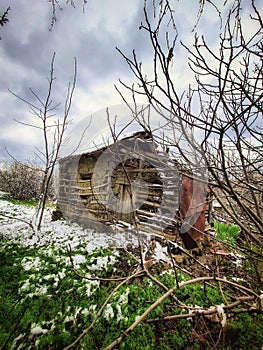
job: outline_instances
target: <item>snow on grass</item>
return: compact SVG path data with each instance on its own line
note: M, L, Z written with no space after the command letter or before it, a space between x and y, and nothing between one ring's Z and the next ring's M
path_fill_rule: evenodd
M75 269L79 270L81 274L90 277L103 273L112 267L114 272L114 265L118 259L119 255L117 248L127 248L127 246L138 247L138 242L137 235L128 230L117 230L111 233L105 232L101 232L82 227L75 223L70 223L64 220L56 221L51 222L51 212L49 209L45 211L42 226L38 236L32 236L32 231L26 223L19 221L19 219L30 221L34 212L35 208L15 204L0 199L0 234L4 235L5 241L9 241L23 247L37 249L37 256L26 256L21 260L21 265L25 272L28 272L28 277L21 281L19 292L22 295L26 295L31 298L37 295L48 295L52 294L52 288L57 288L63 279L65 279L72 268L72 262ZM72 282L72 286L77 292L90 297L100 286L99 281L86 280L80 285L76 285ZM162 251L163 247L158 242L152 253L156 261L164 261L168 262L167 251ZM94 252L104 250L110 249L107 254L94 254ZM70 245L72 253L71 259L67 250ZM147 242L145 246L147 252Z
M35 249L39 252L38 256L25 256L21 261L21 266L27 274L27 278L21 281L19 289L19 295L31 298L42 295L50 296L53 288L56 288L63 279L67 277L72 261L75 269L80 269L87 277L91 277L94 272L105 271L116 262L119 255L118 251L114 249L105 256L92 256L92 253L99 249L125 247L129 244L134 246L138 245L136 237L130 235L130 240L121 232L111 233L97 232L90 229L85 229L74 223L69 223L65 221L51 221L51 213L47 210L45 213L42 227L40 233L37 237L29 238L32 234L30 227L18 219L29 221L34 213L34 208L26 207L20 205L16 205L6 201L0 200L0 214L3 213L3 216L0 215L0 233L4 236L7 241L17 243L21 246ZM73 280L72 285L76 292L89 297L100 287L100 281L85 280L76 285ZM72 252L72 257L70 258L66 249L70 245Z
M21 334L14 334L12 341L13 348L19 348L20 344L25 344L33 339L37 338L35 343L37 347L39 341L50 333L55 338L57 332L62 332L66 338L70 334L70 330L95 314L101 302L96 295L102 295L104 301L109 292L104 296L101 281L93 277L113 276L118 273L118 263L123 255L119 248L139 247L137 233L132 232L127 226L125 230L117 229L110 233L82 227L75 223L71 223L64 220L51 222L51 209L45 211L41 229L37 236L32 235L32 230L24 221L30 222L36 208L11 203L0 198L0 252L9 249L14 255L12 264L19 269L18 296L20 305L33 305L32 311L27 310L33 322L29 330L26 325L20 330ZM114 297L104 310L104 319L112 320L116 323L128 322L128 310L130 290L128 286L126 290ZM157 244L151 253L156 260L167 261L165 255L167 251L162 252L161 244ZM152 240L150 236L143 236L146 256L147 252L147 241ZM72 266L83 276L88 278L79 278L73 271ZM43 302L48 309L42 310ZM59 305L53 304L55 300L59 300ZM71 250L70 255L68 250L69 246ZM19 254L15 250L19 248ZM39 307L34 306L39 303ZM52 312L55 307L56 312Z
M64 220L51 222L51 210L45 210L42 226L38 235L32 237L32 231L29 226L24 221L30 222L36 208L11 203L0 198L0 234L4 239L3 243L15 243L22 247L35 249L37 256L24 256L20 262L21 266L25 273L20 282L19 293L22 297L29 298L42 295L51 296L55 288L57 288L63 279L67 278L73 261L74 268L78 270L87 277L92 277L94 273L100 273L106 271L115 264L119 256L119 251L115 248L123 248L128 246L138 246L138 240L134 234L117 230L111 233L101 232L82 227L75 223L70 223ZM100 282L96 280L83 280L80 282L72 281L72 287L76 292L89 297L100 287ZM70 258L67 248L71 247L72 255ZM102 253L104 249L109 249L106 253Z
M112 233L100 232L90 229L86 229L75 223L70 223L64 220L56 221L51 222L51 213L50 209L46 210L40 233L36 236L31 237L32 235L32 231L26 223L18 220L30 221L36 208L31 207L27 207L20 205L13 204L7 201L0 200L0 232L7 238L24 246L43 247L51 246L57 248L66 247L70 244L71 248L73 249L81 245L85 245L85 250L90 253L97 248L107 248L105 247L120 248L127 247L127 245L133 246L137 246L138 242L136 236L130 232L118 231Z
M32 269L38 271L39 271L40 259L39 257L24 257L21 262L22 267L27 271Z
M116 322L118 323L123 320L124 322L128 322L128 317L123 315L123 310L127 305L129 302L129 298L130 290L129 286L120 296L118 300L117 300L113 303L108 303L105 308L103 313L106 320L108 321L113 318L116 317ZM115 313L114 311L115 308Z
M59 262L62 258L66 265L70 265L70 258L61 257L61 252L66 252L69 245L73 251L81 248L81 252L73 254L74 267L78 268L85 263L85 254L91 254L95 249L138 247L138 234L128 228L121 230L117 228L112 233L98 231L91 229L82 227L76 223L68 222L64 220L55 221L51 221L51 209L45 210L42 226L38 236L32 236L32 231L27 224L18 220L30 221L35 211L35 207L28 207L11 203L0 198L0 234L13 241L25 247L32 247L37 248L48 256L51 256ZM156 261L163 261L170 263L169 255L167 249L157 244L152 255ZM94 271L103 269L108 264L115 263L109 259L116 259L113 257L103 257L94 264L91 269ZM151 235L140 234L141 238L145 242L146 250L151 239ZM5 215L1 216L2 212Z

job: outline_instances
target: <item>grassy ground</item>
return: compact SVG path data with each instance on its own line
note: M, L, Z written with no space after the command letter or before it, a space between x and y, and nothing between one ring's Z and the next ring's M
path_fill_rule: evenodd
M27 207L35 207L37 204L37 200L33 199L29 200L20 200L11 198L6 194L2 193L1 195L0 193L0 200L6 201L16 205L21 205ZM47 201L46 206L48 208L55 208L55 204L51 201Z
M101 281L82 278L73 271L71 261L66 247L49 244L33 247L25 247L9 240L0 233L0 349L62 349L74 341L93 321L105 301L120 281ZM212 282L191 284L177 290L173 295L186 305L180 308L176 299L168 298L151 312L143 322L123 340L117 348L122 349L215 349L261 349L263 342L263 314L249 313L234 314L227 319L226 326L222 328L222 319L200 316L178 319L163 320L163 316L187 313L193 308L202 307L208 308L234 301L232 287L220 289L218 284ZM163 288L155 284L150 277L144 276L132 279L117 290L107 302L103 311L94 326L74 349L103 349L122 334L142 313L164 293ZM92 252L88 251L84 243L80 243L72 250L72 260L78 272L91 278L97 276L103 278L124 277L133 274L140 264L138 250L134 248L129 250L104 248L96 249ZM166 263L159 262L154 264L148 271L170 289L174 284L191 279L189 273L182 272L183 267L174 269ZM243 279L242 284L249 287L248 282ZM226 262L222 260L222 269ZM193 266L191 271L198 270ZM236 274L232 274L233 280Z
M2 239L0 254L1 277L0 288L0 346L4 349L61 349L72 342L84 329L90 325L95 315L117 282L107 282L89 281L79 277L72 271L66 251L53 251L51 246L44 250L23 248ZM132 332L126 340L121 343L119 349L187 349L210 349L219 340L218 348L227 349L259 349L263 343L263 316L243 314L229 321L224 332L224 337L219 338L221 328L219 323L214 323L202 317L195 319L148 323L144 322ZM149 305L159 298L163 292L162 288L157 288L149 278L138 278L127 285L122 286L109 301L103 313L92 330L81 342L83 349L102 349L109 344L133 323L135 319L147 309ZM91 274L95 271L102 277L122 276L132 272L137 261L122 251L97 250L91 255L85 254L85 247L79 247L74 253L79 262L80 271ZM195 305L208 307L212 305L221 305L224 301L218 288L195 284L179 290L175 295L189 306ZM148 319L161 317L165 314L177 314L182 312L172 300L168 299L149 315ZM152 272L171 288L175 282L174 272L170 269L159 271L156 265ZM190 278L181 272L178 277L180 281Z

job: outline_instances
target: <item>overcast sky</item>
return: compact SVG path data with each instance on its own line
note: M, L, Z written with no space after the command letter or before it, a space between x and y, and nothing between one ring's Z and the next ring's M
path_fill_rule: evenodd
M0 43L0 119L1 126L0 141L0 160L8 159L4 146L18 159L34 159L34 146L41 147L41 136L37 130L17 124L14 119L20 120L24 122L32 122L33 118L25 104L14 97L8 90L9 89L24 98L35 102L29 88L33 89L43 100L47 94L49 70L52 54L56 51L55 68L56 81L53 92L54 101L63 103L67 89L68 82L72 80L75 56L78 64L77 84L71 112L72 129L84 118L88 118L91 114L98 117L93 120L94 127L90 129L90 138L106 127L106 112L104 118L102 113L97 114L94 112L123 102L113 86L120 79L127 83L131 83L135 80L127 65L115 48L117 46L127 54L131 55L134 48L146 67L152 64L152 53L145 33L138 28L143 18L142 8L143 0L88 0L83 14L81 1L76 0L76 9L69 5L63 5L67 1L61 0L63 11L57 13L57 20L52 31L49 30L52 16L52 9L50 3L46 0L31 1L27 0L1 0L0 8L1 14L9 5L11 9L8 15L9 21L4 27L0 27L0 35L2 39ZM198 8L198 1L188 0L182 0L183 5L176 14L178 19L178 29L183 32L185 41L193 37L192 28ZM198 27L200 31L205 31L211 43L217 35L213 28L217 13L210 8ZM175 78L179 80L182 88L186 87L188 83L187 76L182 75L186 64L186 56L179 50L175 58L178 69L178 74Z

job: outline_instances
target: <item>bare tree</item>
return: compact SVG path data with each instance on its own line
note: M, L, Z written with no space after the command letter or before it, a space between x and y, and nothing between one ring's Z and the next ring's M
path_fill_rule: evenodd
M43 175L37 207L33 218L32 219L32 225L36 234L39 230L42 222L45 207L52 178L59 155L59 152L62 146L65 132L70 121L69 116L72 103L73 94L76 86L77 65L76 58L74 64L73 82L68 84L67 94L65 100L63 114L61 118L53 119L56 115L56 110L60 104L54 104L53 100L52 100L53 86L55 79L54 70L55 52L52 57L50 71L50 75L48 79L48 86L47 95L44 99L37 94L34 90L30 88L32 94L36 101L36 103L25 99L11 91L11 93L29 106L30 110L37 119L36 124L30 124L18 121L20 124L33 127L41 131L43 136L43 150L36 149L36 154L43 164Z
M9 21L8 17L6 16L8 16L8 12L9 12L11 8L9 7L2 13L4 14L0 15L0 26L2 27L8 23ZM0 39L1 41L1 36Z
M58 15L57 16L58 11L63 11L63 5L61 4L61 0L47 0L48 3L50 3L52 10L52 16L50 26L50 30L52 30L54 26L57 21ZM69 5L73 7L74 9L76 6L76 1L74 0L65 0L65 5ZM84 13L85 11L85 7L88 1L86 0L82 0L82 7Z
M9 22L9 19L7 18L8 12L9 12L11 8L9 6L0 17L0 25L3 26L8 22Z
M193 46L189 47L182 42L178 42L178 31L174 12L169 1L163 0L158 3L146 0L144 4L144 20L139 29L147 32L151 45L153 54L152 72L146 72L135 51L130 58L119 50L137 79L138 85L129 86L121 82L124 87L130 90L134 98L139 95L144 95L150 104L162 117L164 127L172 131L166 140L170 147L177 148L181 157L192 166L201 163L197 160L203 160L202 164L207 169L212 192L227 214L229 219L239 225L248 240L252 240L262 247L263 224L262 181L263 160L262 149L263 144L262 131L262 81L263 47L262 43L263 25L261 14L255 0L249 2L228 0L219 8L211 1L202 1L193 28ZM218 36L215 44L209 44L205 36L197 34L198 24L205 11L205 6L212 6L218 17ZM193 80L192 84L181 93L180 84L174 78L176 71L176 63L173 56L179 44L188 52L188 68ZM182 144L182 140L186 141L197 157L196 162L192 162Z

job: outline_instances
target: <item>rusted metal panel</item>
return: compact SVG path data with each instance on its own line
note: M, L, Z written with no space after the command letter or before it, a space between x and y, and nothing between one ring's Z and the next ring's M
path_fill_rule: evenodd
M199 238L203 236L204 228L205 230L206 217L205 213L207 209L207 204L206 200L207 192L207 188L206 184L197 179L193 179L190 174L188 175L183 174L181 184L180 207L179 209L180 213L180 217L182 221L181 232L181 236L187 249L191 249L198 245L196 242Z

